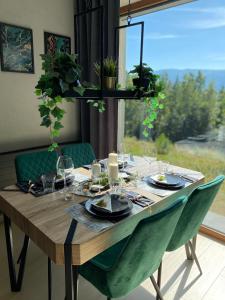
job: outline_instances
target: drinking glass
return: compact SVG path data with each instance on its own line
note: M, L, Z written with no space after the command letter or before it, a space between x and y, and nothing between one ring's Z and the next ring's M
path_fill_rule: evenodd
M151 144L147 145L144 146L143 152L143 156L144 160L148 163L148 171L151 175L152 171L152 164L157 161L157 150L155 146L155 144L154 146L152 142Z
M57 167L57 175L63 178L64 184L63 192L65 190L67 186L66 183L66 178L70 177L72 180L72 176L71 175L74 168L74 166L72 158L68 156L60 156L58 159L56 169Z
M122 163L122 171L124 170L126 158L126 148L124 143L120 143L119 147L118 148L118 157L119 161L123 162Z
M43 190L45 194L54 192L55 190L55 182L56 176L51 174L47 174L49 175L42 175L41 178L43 189Z

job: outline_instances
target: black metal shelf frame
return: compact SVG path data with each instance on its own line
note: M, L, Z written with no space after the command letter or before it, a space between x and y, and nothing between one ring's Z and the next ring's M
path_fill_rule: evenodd
M78 99L96 99L96 100L105 98L124 99L130 100L135 99L141 99L143 96L143 92L140 85L142 81L143 50L144 40L144 22L131 23L131 17L128 21L129 24L115 27L115 53L117 53L117 57L119 57L119 42L118 44L119 39L118 34L120 30L135 26L141 26L141 34L140 57L140 61L139 86L134 90L103 90L103 79L104 75L103 73L104 51L104 8L102 5L94 8L90 8L83 12L78 13L74 17L75 44L75 52L78 53L78 47L79 37L78 39L79 30L78 32L79 25L78 21L80 17L87 15L91 15L93 13L98 11L100 12L101 24L100 34L101 36L100 59L100 90L92 89L86 89L84 95L82 96L77 93L73 91L69 91L63 96L71 97L75 97ZM117 71L117 84L118 82L118 69Z

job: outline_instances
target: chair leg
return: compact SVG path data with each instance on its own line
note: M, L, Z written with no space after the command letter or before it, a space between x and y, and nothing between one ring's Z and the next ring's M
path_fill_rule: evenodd
M203 274L201 273L203 273L201 268L200 265L200 264L196 255L194 247L191 242L191 241L188 242L191 252L191 253L193 257L193 258L195 261L197 265L201 275Z
M164 300L158 285L157 282L156 282L154 277L153 276L152 274L150 277L150 278L153 285L156 291L157 295L157 299L162 300Z
M161 283L162 271L162 260L161 262L158 269L157 284L160 290L161 287ZM156 300L160 300L159 296L158 295L157 293Z
M187 242L185 245L185 247L187 260L193 260L193 258L190 252L189 246Z

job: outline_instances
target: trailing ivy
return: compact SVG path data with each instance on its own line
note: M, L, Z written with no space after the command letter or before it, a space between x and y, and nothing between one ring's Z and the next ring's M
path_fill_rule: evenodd
M50 133L51 145L49 148L49 151L54 151L59 145L55 142L55 138L59 137L60 131L63 127L62 122L63 116L64 118L65 110L61 106L64 100L67 102L73 102L73 99L63 96L68 91L74 90L81 95L83 95L85 89L80 85L81 68L77 62L77 56L73 54L72 55L65 53L57 53L54 55L41 55L43 63L42 64L42 69L46 72L40 78L35 88L35 93L40 100L39 109L40 115L42 119L41 126L44 126L49 129Z

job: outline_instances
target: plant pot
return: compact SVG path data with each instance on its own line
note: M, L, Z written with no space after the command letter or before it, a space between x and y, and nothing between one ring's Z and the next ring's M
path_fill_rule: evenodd
M136 87L143 87L145 92L147 90L148 90L150 82L150 79L148 78L142 78L140 81L140 78L133 78L133 85Z
M115 90L116 88L116 82L117 78L115 77L105 77L107 76L103 77L103 87L107 90Z

